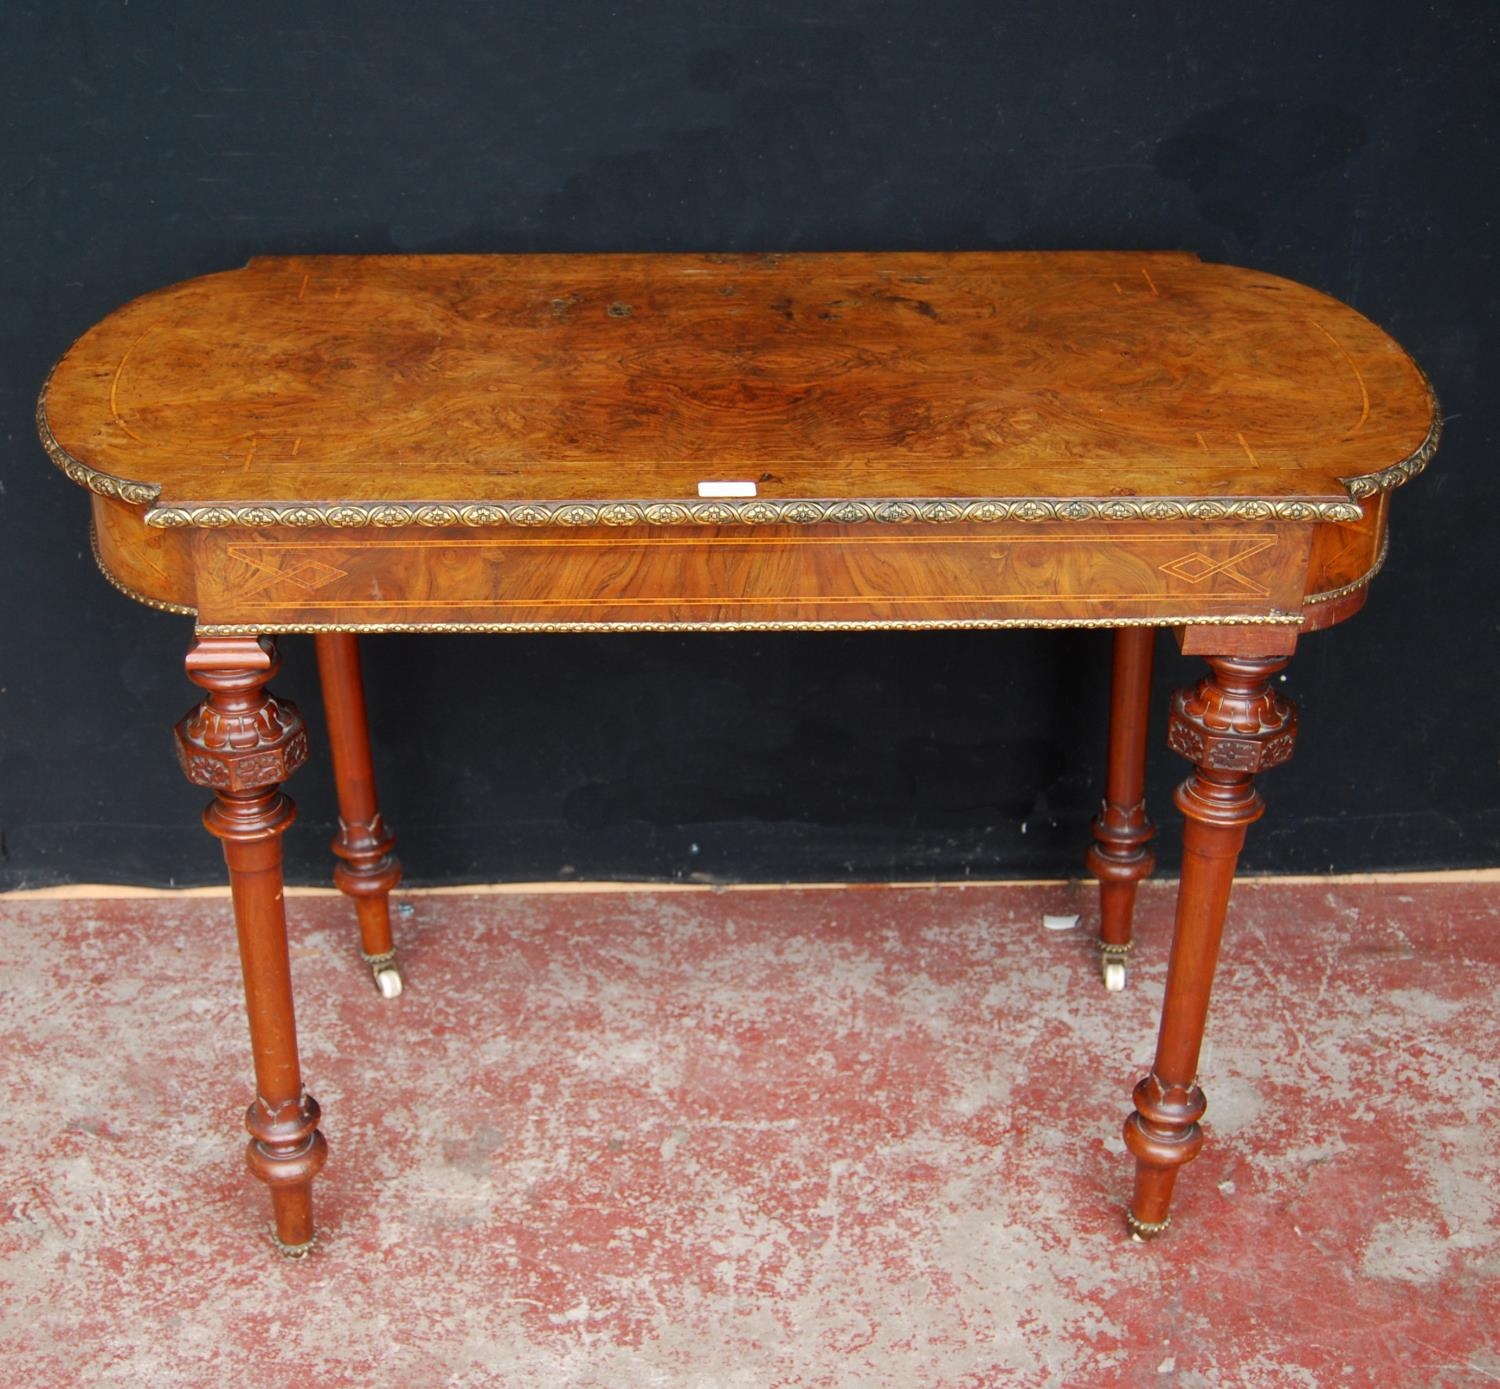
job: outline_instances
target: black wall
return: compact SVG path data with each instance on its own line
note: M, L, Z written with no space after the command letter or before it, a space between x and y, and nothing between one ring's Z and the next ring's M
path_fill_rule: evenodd
M1431 374L1450 421L1435 467L1396 498L1391 559L1362 616L1303 644L1287 683L1305 713L1298 759L1265 780L1272 813L1251 833L1250 867L1280 871L1471 865L1500 860L1497 761L1495 288L1498 13L1494 4L1245 3L783 3L199 4L6 2L0 13L5 138L0 154L0 464L5 642L0 681L0 883L216 881L217 847L194 826L203 794L181 783L167 729L194 697L179 667L190 623L135 606L105 585L87 556L85 497L49 467L33 437L32 404L48 366L93 321L138 292L265 253L303 251L1178 247L1294 277L1346 299L1397 336ZM384 800L413 880L597 877L807 878L1052 874L1076 869L1101 775L1107 636L1085 633L383 639L366 642ZM322 880L333 813L329 771L319 763L293 782L304 822L286 841L294 878ZM289 637L280 687L317 721L310 638ZM1154 809L1173 824L1168 791L1182 771L1154 731ZM1193 668L1162 643L1158 701Z

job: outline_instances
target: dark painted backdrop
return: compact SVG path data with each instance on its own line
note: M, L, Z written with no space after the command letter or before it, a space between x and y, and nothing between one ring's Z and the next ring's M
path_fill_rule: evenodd
M1497 862L1497 761L1495 288L1497 8L1489 3L1006 4L835 0L831 3L220 4L8 0L2 10L4 136L0 157L0 460L5 638L0 684L0 882L202 882L219 878L217 847L194 827L202 795L179 780L167 730L194 697L179 671L189 624L133 605L104 584L86 554L85 498L46 464L30 424L35 390L68 341L131 295L261 253L304 251L1178 247L1297 278L1348 300L1402 340L1433 377L1450 421L1435 469L1397 497L1389 568L1356 621L1306 642L1287 682L1305 713L1299 757L1264 782L1272 814L1251 833L1250 865L1280 872ZM1100 779L1106 636L1070 633L383 639L366 646L385 802L413 880L597 877L808 878L1056 873L1075 869ZM319 763L293 782L304 823L286 839L294 878L322 879L333 812L329 772ZM291 637L280 687L317 720L310 639ZM1156 814L1175 827L1168 791L1181 772L1155 730ZM1192 668L1163 645L1157 701Z

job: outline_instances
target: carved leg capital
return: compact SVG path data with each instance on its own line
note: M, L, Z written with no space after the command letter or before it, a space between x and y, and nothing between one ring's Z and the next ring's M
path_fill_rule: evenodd
M1193 771L1173 797L1185 816L1183 864L1163 1011L1153 1071L1134 1088L1135 1112L1126 1120L1125 1141L1137 1164L1135 1191L1126 1219L1133 1233L1143 1238L1165 1230L1177 1170L1197 1155L1204 1139L1199 1125L1208 1103L1197 1083L1197 1069L1219 946L1235 869L1248 827L1265 809L1252 778L1257 771L1283 763L1291 754L1297 731L1296 708L1273 689L1272 680L1287 664L1286 658L1209 657L1210 674L1194 686L1174 693L1169 721L1169 744L1193 762Z
M1168 726L1168 746L1192 762L1199 774L1224 773L1217 779L1225 782L1275 767L1292 757L1298 730L1296 706L1277 693L1271 681L1288 665L1288 656L1264 658L1207 657L1212 672L1193 686L1173 693Z
M308 759L308 741L297 707L270 694L263 688L281 666L271 638L210 638L197 640L186 661L189 678L207 692L207 697L181 720L176 729L178 759L189 782L234 796L248 795L283 782Z

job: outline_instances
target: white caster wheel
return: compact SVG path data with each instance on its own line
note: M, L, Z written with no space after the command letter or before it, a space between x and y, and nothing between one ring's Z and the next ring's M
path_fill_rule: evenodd
M1107 992L1124 992L1126 981L1126 969L1125 964L1122 960L1107 958L1102 962L1102 971L1103 979Z
M384 999L393 999L401 995L403 988L403 982L402 977L397 968L390 964L374 971L374 978L377 988Z

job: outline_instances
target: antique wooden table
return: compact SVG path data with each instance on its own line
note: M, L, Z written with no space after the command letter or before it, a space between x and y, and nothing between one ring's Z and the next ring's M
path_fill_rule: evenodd
M1193 765L1175 800L1186 817L1181 885L1156 1062L1136 1087L1124 1137L1138 1167L1128 1226L1142 1236L1163 1230L1176 1171L1201 1148L1198 1056L1232 876L1248 825L1263 813L1253 776L1292 754L1297 715L1273 684L1300 637L1352 615L1385 556L1388 495L1433 456L1440 425L1425 377L1393 341L1346 305L1282 279L1173 253L268 258L136 299L83 336L55 367L38 404L39 435L56 465L91 492L94 551L107 578L142 603L197 618L186 673L207 695L175 730L187 778L215 792L204 822L222 841L233 891L257 1088L248 1116L250 1168L272 1188L277 1244L292 1255L312 1245L311 1185L327 1154L298 1066L278 838L294 815L281 784L309 755L297 709L269 693L279 632L315 632L341 810L334 881L356 902L366 956L385 994L399 992L387 903L400 874L376 801L355 633L1100 627L1115 629L1108 782L1087 863L1100 880L1106 979L1121 983L1135 888L1152 864L1142 787L1153 628L1169 627L1209 674L1172 697L1168 742Z

